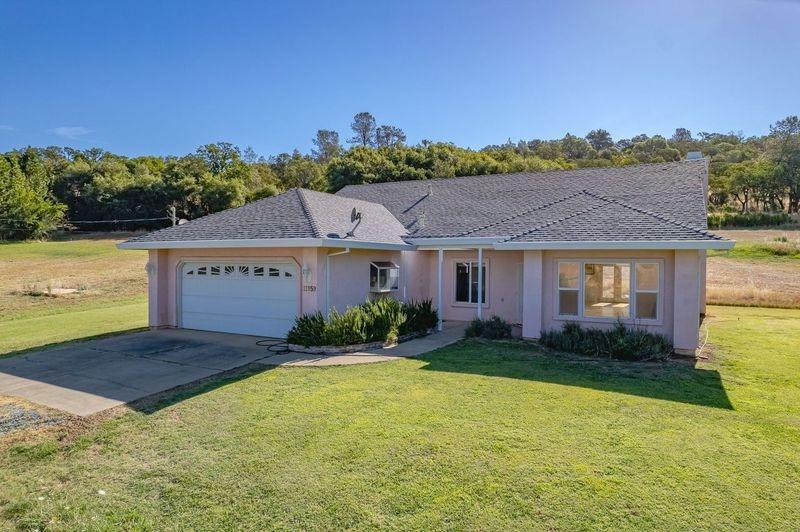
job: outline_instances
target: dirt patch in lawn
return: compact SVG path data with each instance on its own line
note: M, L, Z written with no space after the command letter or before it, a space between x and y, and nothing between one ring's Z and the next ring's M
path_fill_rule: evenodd
M67 417L57 411L37 406L30 403L5 396L0 396L0 439L16 436L25 436L34 431L54 426L65 422Z
M115 245L124 239L124 235L106 235L106 239L93 234L86 238L46 242L13 243L0 245L0 316L7 319L59 312L81 305L98 303L110 300L120 300L146 294L146 272L147 252L118 250ZM44 297L49 295L57 295L60 297Z

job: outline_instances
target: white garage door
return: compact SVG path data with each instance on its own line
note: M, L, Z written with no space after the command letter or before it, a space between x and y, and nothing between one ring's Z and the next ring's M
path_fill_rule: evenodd
M183 328L274 337L285 337L299 311L298 292L299 273L296 265L288 263L248 262L193 262L184 264L181 271L180 322Z

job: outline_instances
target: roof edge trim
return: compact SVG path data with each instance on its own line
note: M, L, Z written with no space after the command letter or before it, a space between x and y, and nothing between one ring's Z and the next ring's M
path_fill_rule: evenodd
M640 249L644 250L661 249L715 249L728 250L734 247L734 241L726 240L665 240L661 241L578 241L502 242L494 245L496 250L583 250Z
M141 242L131 241L119 243L115 246L120 249L148 250L153 249L201 249L224 248L267 248L286 247L290 248L311 247L325 247L394 250L414 250L415 246L408 244L321 238L285 238L281 239L234 239L212 240L164 241L151 241Z

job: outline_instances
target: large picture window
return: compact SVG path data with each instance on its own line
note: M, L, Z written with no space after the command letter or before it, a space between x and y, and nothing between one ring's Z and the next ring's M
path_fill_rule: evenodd
M557 294L558 314L563 317L569 317L595 319L624 320L634 319L655 321L659 319L661 280L661 261L590 261L558 261L557 266L558 275L557 284Z
M455 265L455 301L459 303L477 303L478 299L478 262L457 262ZM482 301L484 305L487 301L485 288L486 286L486 264L484 263L482 267L482 290L483 296Z
M584 268L584 316L589 317L630 318L630 263L585 263Z

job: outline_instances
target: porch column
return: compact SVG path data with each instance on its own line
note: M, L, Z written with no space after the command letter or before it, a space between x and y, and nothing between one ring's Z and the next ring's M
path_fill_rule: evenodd
M443 328L443 248L438 248L437 275L437 313L438 317L437 330L442 332Z
M479 247L478 250L478 270L477 293L478 297L477 308L477 318L482 320L482 306L484 297L483 296L483 248Z

